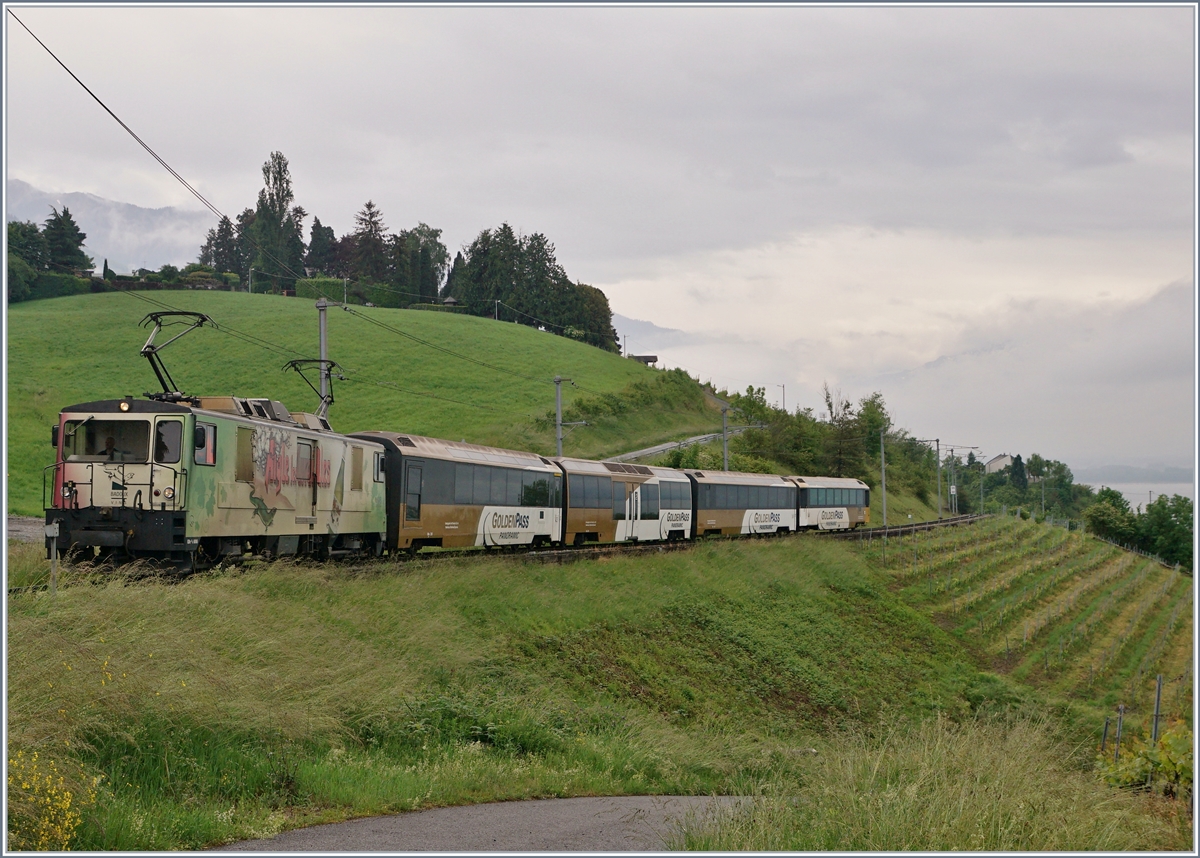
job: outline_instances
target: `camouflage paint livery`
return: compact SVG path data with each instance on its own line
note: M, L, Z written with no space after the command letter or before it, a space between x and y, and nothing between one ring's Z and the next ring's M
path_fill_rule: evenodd
M58 552L92 549L102 556L139 557L167 560L183 568L203 567L225 556L317 554L324 556L382 550L385 523L384 484L373 472L382 459L382 447L333 433L326 422L307 414L290 415L280 402L217 396L190 400L191 404L127 399L85 403L63 409L53 435L57 459L43 478L47 525L58 524Z

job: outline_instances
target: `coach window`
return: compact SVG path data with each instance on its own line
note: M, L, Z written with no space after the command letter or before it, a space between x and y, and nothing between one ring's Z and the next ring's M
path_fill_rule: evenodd
M641 494L640 503L640 518L643 520L657 520L659 517L660 499L660 490L659 485L646 483L643 483L640 490Z
M356 490L361 491L363 487L363 472L364 468L363 453L363 447L351 446L351 490Z
M159 421L156 426L154 449L154 459L156 463L174 464L179 462L181 457L182 421Z
M194 441L194 460L197 465L215 465L216 453L216 425L197 422Z
M612 512L614 521L623 521L626 517L626 483L619 481L614 481L612 493Z

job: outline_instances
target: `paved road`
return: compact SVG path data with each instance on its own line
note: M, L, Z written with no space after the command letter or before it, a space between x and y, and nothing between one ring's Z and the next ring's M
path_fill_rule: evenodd
M670 442L608 458L603 461L616 462L625 462L666 452L675 448L710 442L721 438L723 433L718 432L693 437L680 441ZM733 427L728 430L728 434L731 436L742 433L748 427Z
M741 800L733 797L692 797L632 796L624 797L575 798L509 802L434 809L311 827L284 833L270 839L246 841L219 847L217 851L321 852L494 851L524 852L535 851L665 851L682 823L690 818L702 818L706 811L720 805L731 805Z

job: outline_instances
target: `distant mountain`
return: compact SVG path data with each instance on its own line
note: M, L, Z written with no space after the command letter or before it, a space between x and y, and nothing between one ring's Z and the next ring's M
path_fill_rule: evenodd
M1194 480L1192 468L1170 466L1160 467L1143 467L1124 465L1109 465L1097 467L1080 468L1072 474L1077 482L1090 484L1107 483L1190 483Z
M6 221L32 221L42 225L51 214L51 208L69 208L73 218L87 236L85 250L94 260L99 270L105 258L116 273L129 273L141 267L155 270L168 263L181 267L196 260L208 230L216 226L216 219L208 212L184 210L172 207L150 208L108 200L89 193L58 193L42 191L21 180L7 179L6 184Z

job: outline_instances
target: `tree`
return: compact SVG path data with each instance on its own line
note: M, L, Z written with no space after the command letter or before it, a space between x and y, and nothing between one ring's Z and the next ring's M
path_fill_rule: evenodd
M1025 465L1019 453L1014 459L1010 467L1010 484L1020 492L1026 491L1028 486L1028 480Z
M376 282L384 282L388 267L388 246L387 229L383 222L381 211L374 205L373 201L368 200L361 211L355 215L355 222L352 275L355 279L370 280Z
M874 457L881 449L881 437L887 433L890 425L890 417L886 408L882 393L877 391L870 396L860 400L857 418L859 430L864 437L864 446L868 455Z
M77 269L89 270L94 268L94 261L83 252L82 247L87 236L80 229L71 215L68 209L65 205L61 213L52 207L53 214L45 223L44 233L48 247L50 268L60 273L69 273Z
M108 267L107 259L105 258L103 263L102 278L106 281L110 281L115 280L115 273Z
M227 216L222 216L215 231L210 230L211 248L211 260L206 262L202 257L201 262L211 266L215 271L220 273L240 271L240 257L237 238L234 225Z
M8 250L21 258L34 272L40 272L48 269L50 257L48 244L45 235L35 223L29 222L10 221L7 226Z
M237 272L241 281L246 284L256 253L253 232L256 216L253 209L247 208L238 216L235 229L237 252Z
M255 250L253 268L272 278L275 289L292 288L303 266L304 246L302 237L303 221L307 214L302 207L295 205L288 161L281 152L272 152L262 168L264 188L260 190L250 236Z
M326 274L332 274L336 266L337 258L337 240L334 230L330 227L323 225L319 219L314 216L307 253L304 260L305 266Z
M1189 498L1176 494L1169 498L1165 495L1161 495L1146 507L1145 513L1137 517L1137 543L1142 549L1158 556L1169 563L1176 563L1191 571L1193 564L1193 528L1194 524L1193 503Z
M831 392L826 382L823 388L828 418L828 429L823 462L825 473L837 477L862 477L865 471L863 460L864 447L856 414L850 401L844 398L840 390Z
M1123 544L1129 543L1135 536L1137 523L1134 516L1127 508L1121 509L1106 500L1093 504L1085 509L1082 514L1090 530L1102 537Z

